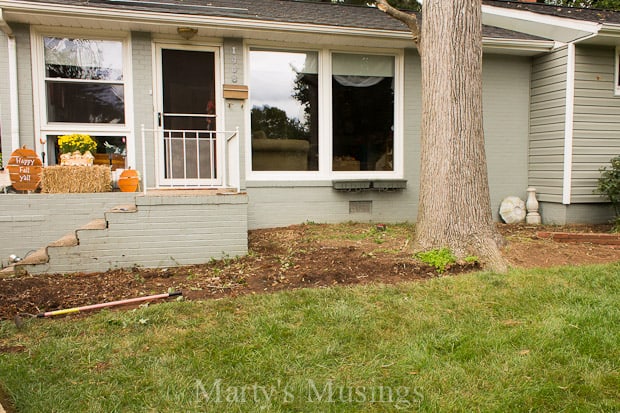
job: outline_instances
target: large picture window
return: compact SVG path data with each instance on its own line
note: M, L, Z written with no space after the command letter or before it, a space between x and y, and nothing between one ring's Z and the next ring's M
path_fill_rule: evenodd
M318 54L314 52L292 52L261 50L251 50L250 55L251 74L250 83L251 94L252 170L257 171L318 171Z
M293 176L306 179L354 179L370 177L400 178L402 174L402 122L396 114L403 96L397 85L401 82L398 53L386 54L337 52L324 49L320 51L286 51L251 48L249 53L251 106L251 169L248 179L287 179ZM307 174L267 173L279 171L307 171Z
M46 112L48 122L70 123L125 124L125 108L123 66L123 52L122 41L99 40L59 37L44 37Z

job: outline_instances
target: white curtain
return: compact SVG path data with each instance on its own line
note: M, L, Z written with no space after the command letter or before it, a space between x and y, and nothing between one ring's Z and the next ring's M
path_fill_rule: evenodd
M334 79L340 84L347 87L370 87L375 85L381 82L385 77L365 76L358 76L352 75L348 76L344 75L333 75Z

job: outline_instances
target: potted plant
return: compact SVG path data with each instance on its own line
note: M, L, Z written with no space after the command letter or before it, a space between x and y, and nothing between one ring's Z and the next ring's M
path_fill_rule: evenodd
M61 165L92 165L94 158L92 152L96 151L97 143L89 135L83 134L71 134L58 137L58 143L61 154Z

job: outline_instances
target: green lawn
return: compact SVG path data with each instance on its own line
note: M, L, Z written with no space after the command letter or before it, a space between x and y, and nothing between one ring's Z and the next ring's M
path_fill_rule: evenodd
M501 412L519 411L620 412L620 262L613 265L518 271L503 275L479 273L397 285L304 290L204 302L173 302L130 311L106 311L80 318L30 319L20 332L11 321L0 323L0 347L25 346L25 352L0 354L0 380L19 412L307 412L468 411Z

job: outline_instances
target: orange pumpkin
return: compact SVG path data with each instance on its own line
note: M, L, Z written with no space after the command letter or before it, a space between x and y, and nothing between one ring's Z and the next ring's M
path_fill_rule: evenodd
M123 192L134 192L138 189L139 183L139 176L137 170L127 169L122 172L119 178L118 183L119 189Z

